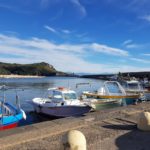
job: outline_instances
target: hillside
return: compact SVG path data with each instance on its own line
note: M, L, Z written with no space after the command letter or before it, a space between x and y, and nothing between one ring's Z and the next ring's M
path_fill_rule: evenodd
M12 74L17 75L29 75L44 76L53 76L57 74L59 74L59 73L52 65L48 65L50 64L44 62L31 64L17 64L15 63L13 64L0 62L0 75L8 75Z

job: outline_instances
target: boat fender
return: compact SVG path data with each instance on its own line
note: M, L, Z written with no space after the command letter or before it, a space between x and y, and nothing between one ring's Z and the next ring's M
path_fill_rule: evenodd
M62 102L61 104L63 107L64 103L64 102Z
M24 111L24 110L21 109L21 111L23 115L24 120L26 120L27 117Z
M91 104L91 112L92 110L95 111L96 109L96 105L95 104Z

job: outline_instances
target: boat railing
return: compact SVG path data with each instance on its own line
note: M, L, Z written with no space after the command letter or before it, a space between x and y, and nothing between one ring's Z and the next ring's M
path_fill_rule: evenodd
M107 95L111 95L115 94L116 96L116 94L121 95L126 95L126 93L122 86L116 81L105 81L103 85L104 89L105 87L106 93ZM111 84L113 85L114 83L115 87L119 88L116 90L119 90L115 92L111 92L109 89L109 84Z
M126 92L127 91L132 91L130 92L134 91L132 92L136 91L134 92L139 92L144 94L146 91L142 85L139 81L133 82L129 82L131 81L127 82ZM132 87L133 88L129 87L133 84L134 84L134 88ZM136 87L136 88L135 89L135 87Z
M91 88L91 83L89 82L85 83L78 83L76 84L76 88L77 88L82 85L89 85Z
M1 85L3 86L0 86L0 90L3 92L3 96L0 96L2 99L0 102L1 112L1 117L2 119L5 114L8 115L12 114L14 112L10 112L12 111L5 105L6 103L5 104L6 100L6 96L5 92L8 90L14 90L14 91L16 94L16 106L19 111L21 109L19 96L18 95L18 91L23 91L26 89L21 89L9 87L5 85Z

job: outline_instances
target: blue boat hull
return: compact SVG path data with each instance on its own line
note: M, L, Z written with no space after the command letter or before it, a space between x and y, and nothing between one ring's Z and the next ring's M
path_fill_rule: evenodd
M125 98L123 99L122 100L122 105L124 106L128 105L135 104L135 102L138 100L134 98Z
M6 106L11 110L12 114L6 115L1 116L0 119L0 130L3 130L13 128L17 126L19 121L23 119L23 113L19 108L19 110L14 107L15 106L8 104L10 103L5 103L4 105ZM1 115L2 113L3 112L0 113Z

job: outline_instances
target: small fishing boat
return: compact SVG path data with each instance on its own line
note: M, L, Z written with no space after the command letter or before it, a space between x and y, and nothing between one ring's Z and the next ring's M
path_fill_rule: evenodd
M135 103L139 98L140 95L138 94L127 94L121 85L116 81L105 81L103 84L103 86L95 92L84 91L82 97L83 97L83 101L89 101L96 105L96 109L100 109L103 104L106 107L113 107L123 105L127 105Z
M61 87L57 87L59 88L52 88L48 89L48 92L49 96L45 98L35 98L30 101L34 108L37 113L41 113L52 116L57 117L64 117L75 116L79 116L89 112L92 108L90 105L90 104L82 102L77 98L76 92L67 88Z
M132 93L136 94L140 94L141 101L142 100L150 100L150 91L143 87L141 83L139 81L135 80L130 80L132 81L127 81L124 83L124 87L126 92L132 94L130 93L134 94Z
M5 95L5 90L7 90L5 86L1 86L0 90L1 89L4 93L2 102L1 100L0 103L0 131L3 130L12 128L17 127L20 120L25 119L26 119L26 115L24 111L20 108L19 100L17 94L16 97L17 107L14 106L8 102L6 102Z

